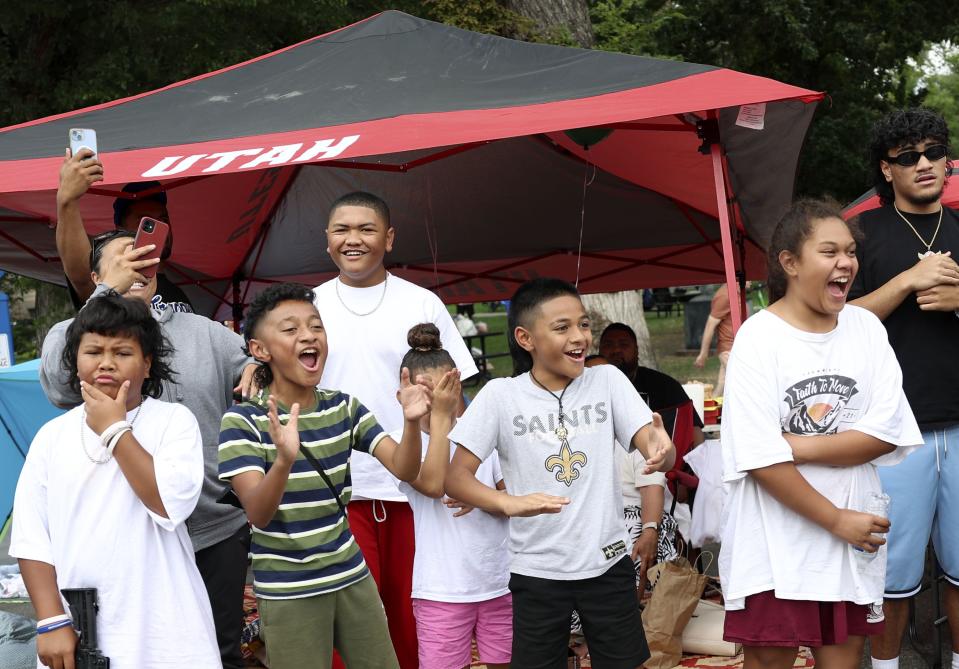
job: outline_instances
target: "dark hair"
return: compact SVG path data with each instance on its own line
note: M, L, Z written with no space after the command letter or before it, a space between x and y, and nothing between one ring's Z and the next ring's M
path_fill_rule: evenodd
M855 240L859 241L862 237L856 220L849 221L843 220L841 206L832 199L802 199L795 202L777 223L767 250L767 264L768 278L767 282L768 296L770 304L780 299L785 295L788 281L779 259L779 255L783 250L798 255L804 242L813 232L813 221L824 219L835 218L844 222Z
M515 329L520 326L528 327L533 314L541 304L555 298L567 295L579 298L580 296L575 286L563 280L550 278L539 278L528 281L520 286L511 298L508 313L508 327L507 338L509 349L513 362L513 376L518 376L532 369L533 363L531 354L520 346L515 338Z
M103 252L109 243L118 238L135 238L135 234L121 228L108 231L95 236L91 239L90 270L101 276L100 264Z
M244 348L244 352L250 355L248 344L250 340L255 337L256 329L263 317L284 301L299 301L308 303L312 305L314 301L314 294L310 289L296 283L282 283L272 285L255 297L251 303L243 324L243 333L244 339L247 344ZM273 375L268 363L256 362L260 363L254 373L254 379L260 388L265 388L273 382Z
M409 331L407 341L411 348L405 355L401 364L401 368L408 368L412 379L417 373L429 369L448 366L452 368L456 366L449 352L443 349L439 329L432 323L422 323L412 327Z
M160 190L157 192L131 199L119 197L113 202L114 218L114 224L117 228L121 227L124 218L128 210L135 202L147 200L154 200L165 206L167 205L167 195L165 191ZM150 181L146 182L134 182L126 184L121 191L125 193L137 194L150 189L160 188L161 184L156 181Z
M614 322L607 326L603 331L600 337L600 341L609 332L614 332L618 331L626 333L631 338L634 343L638 345L638 340L635 331L629 326L620 322Z
M365 191L354 191L341 196L334 201L330 207L329 212L328 219L332 217L335 211L342 206L354 206L367 207L373 210L378 216L382 218L387 228L391 226L390 212L388 206L384 200L377 196Z
M169 365L169 358L173 353L173 348L163 334L159 324L153 317L149 307L140 300L124 298L115 293L108 293L89 300L67 329L61 360L62 368L68 372L70 389L80 394L80 382L77 365L79 345L84 334L91 333L112 337L129 337L138 341L144 357L151 357L150 375L144 381L141 390L142 395L157 398L162 394L162 381L171 381L176 374Z
M870 168L874 187L882 204L887 205L894 202L895 196L892 185L886 179L882 171L880 161L887 161L890 151L905 144L915 145L927 139L942 143L948 148L949 144L949 129L943 117L937 113L927 108L913 108L891 112L873 126L870 147ZM952 161L947 158L947 177L952 166Z

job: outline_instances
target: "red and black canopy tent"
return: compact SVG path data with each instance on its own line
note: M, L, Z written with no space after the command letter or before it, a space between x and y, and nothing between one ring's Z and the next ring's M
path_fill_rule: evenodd
M752 277L763 274L762 246L791 197L799 151L820 94L766 79L710 66L522 42L456 29L396 12L386 12L353 25L241 64L144 94L0 130L0 268L62 284L53 231L57 177L69 127L96 128L106 178L80 204L89 233L112 226L112 201L126 182L157 179L168 193L176 245L169 266L202 311L226 317L260 283L288 279L313 284L335 274L322 235L329 203L347 190L362 189L380 193L391 205L398 240L387 260L393 272L436 290L447 303L505 299L527 277L550 275L578 280L584 292L728 281L735 284L737 270ZM603 130L590 140L563 131L585 127Z

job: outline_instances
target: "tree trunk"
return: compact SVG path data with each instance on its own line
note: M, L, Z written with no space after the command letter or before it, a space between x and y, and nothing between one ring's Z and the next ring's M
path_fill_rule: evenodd
M587 4L586 0L507 0L506 4L508 8L534 21L539 29L547 33L564 29L568 30L575 43L584 48L592 48L595 42Z
M649 332L645 320L643 306L643 290L632 290L619 292L582 295L583 302L591 321L591 327L593 334L594 349L598 348L600 335L611 322L622 322L632 327L638 338L638 359L641 366L656 368L655 356L651 345Z
M54 324L75 316L75 312L69 298L69 294L65 288L47 282L37 282L36 291L36 300L34 314L36 346L36 353L39 357L42 348L42 344L48 331Z

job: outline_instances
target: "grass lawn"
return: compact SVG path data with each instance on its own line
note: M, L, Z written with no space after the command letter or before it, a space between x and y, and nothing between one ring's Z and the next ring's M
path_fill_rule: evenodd
M695 351L688 353L684 351L683 315L658 316L654 313L646 313L646 321L649 329L658 369L674 377L682 383L695 380L711 383L715 383L719 365L718 360L714 355L709 358L704 370L694 367ZM486 338L486 353L493 354L508 351L505 334L506 326L506 314L502 310L491 313L477 310L474 322L486 322L489 332L502 334ZM491 361L491 373L493 377L509 376L513 370L510 357L500 357ZM465 389L468 396L473 397L478 389L474 384ZM474 346L479 346L474 339Z

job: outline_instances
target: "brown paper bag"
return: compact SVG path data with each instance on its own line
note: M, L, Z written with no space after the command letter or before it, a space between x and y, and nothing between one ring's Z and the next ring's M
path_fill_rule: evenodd
M654 565L649 571L650 582L654 584L651 597L642 614L643 625L651 655L645 664L646 669L673 669L682 658L682 633L693 613L705 588L707 577L693 568L685 557Z

